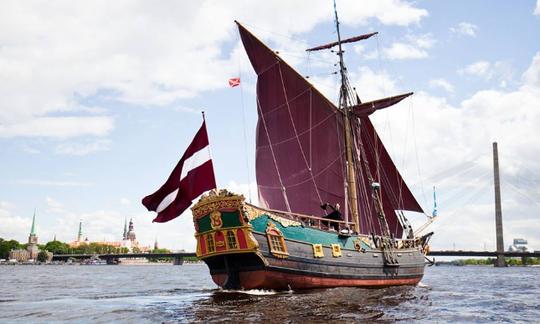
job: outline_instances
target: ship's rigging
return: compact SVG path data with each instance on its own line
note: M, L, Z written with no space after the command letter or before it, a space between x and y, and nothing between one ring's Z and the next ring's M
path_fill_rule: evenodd
M413 93L408 93L363 103L350 83L344 61L342 44L368 39L377 33L371 33L341 40L338 17L335 10L338 41L312 48L307 51L337 48L341 83L337 107L270 49L239 24L240 35L249 58L257 74L257 109L259 118L257 128L256 171L259 200L265 208L315 216L322 214L319 205L326 203L344 206L345 221L353 223L355 232L362 234L373 234L388 237L400 238L403 232L404 216L395 212L403 210L424 212L401 177L378 135L369 118L371 113L397 103ZM372 189L375 182L381 186L376 190Z

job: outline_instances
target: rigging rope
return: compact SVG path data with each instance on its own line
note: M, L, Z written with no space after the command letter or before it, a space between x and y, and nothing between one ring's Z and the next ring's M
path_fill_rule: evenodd
M242 111L242 121L244 140L244 148L245 154L246 170L248 182L248 189L249 203L252 203L251 181L250 172L250 168L248 154L247 136L246 123L246 112L244 102L243 90L241 62L240 56L236 56L238 57L238 75L240 80L240 96ZM240 41L240 36L238 33L238 41Z
M271 141L266 122L264 115L261 108L260 102L258 96L257 97L257 105L265 131L269 145L274 165L275 166L278 177L281 187L281 189L287 209L287 210L290 214L291 210L290 205L288 199L285 186L283 184L282 178L278 167L277 162Z

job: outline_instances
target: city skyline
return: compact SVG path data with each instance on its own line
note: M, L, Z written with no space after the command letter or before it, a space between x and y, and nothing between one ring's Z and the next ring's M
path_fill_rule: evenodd
M72 242L79 221L83 219L90 237L111 241L120 236L125 217L135 219L141 244L150 246L158 235L160 244L172 249L195 250L194 232L190 210L168 224L152 224L155 215L146 211L139 201L160 186L181 156L201 121L200 111L205 110L211 150L219 187L238 192L255 201L254 145L256 113L254 75L239 42L233 20L238 19L278 51L330 99L337 97L334 57L331 53L307 55L305 48L334 40L331 1L253 4L233 3L169 3L158 8L150 4L61 3L38 5L5 2L0 5L0 82L1 88L0 119L0 237L25 241L35 207L38 214L37 230L42 240L55 237L64 242ZM410 91L416 94L398 105L374 115L374 123L394 160L427 214L432 211L431 187L437 186L439 219L432 225L434 248L495 248L491 152L491 142L498 141L500 154L505 247L516 237L526 238L532 248L540 249L540 222L534 212L540 202L540 180L536 174L540 167L540 139L535 136L540 120L540 44L540 6L538 1L416 2L396 0L371 2L337 1L344 35L350 36L378 30L378 37L345 48L351 80L363 101ZM417 227L425 221L424 215L410 215L410 221ZM241 86L230 89L228 78L241 77Z

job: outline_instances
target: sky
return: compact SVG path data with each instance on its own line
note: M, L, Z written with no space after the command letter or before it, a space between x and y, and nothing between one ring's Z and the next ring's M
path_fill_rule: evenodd
M201 110L205 112L218 187L241 193L256 202L254 160L256 111L255 76L242 47L233 20L238 20L276 51L333 101L338 94L337 57L331 52L306 53L304 49L336 40L332 1L164 1L156 2L134 1L5 1L0 1L0 220L0 237L26 242L35 209L38 236L41 244L56 238L68 242L76 238L79 220L83 222L83 234L92 241L121 239L125 219L133 219L140 243L151 246L156 238L162 248L195 250L193 222L189 211L167 224L151 223L154 216L141 205L141 198L155 191L166 179L201 124ZM378 30L378 36L345 47L345 58L352 82L363 101L414 91L416 95L371 117L394 161L427 214L433 210L432 186L437 186L438 219L427 229L434 232L432 249L495 250L492 142L498 141L500 157L505 247L516 237L528 239L530 248L540 250L540 115L540 1L408 1L404 0L356 1L337 0L343 38ZM424 214L406 214L416 228L428 220ZM229 88L228 78L241 77L241 87Z

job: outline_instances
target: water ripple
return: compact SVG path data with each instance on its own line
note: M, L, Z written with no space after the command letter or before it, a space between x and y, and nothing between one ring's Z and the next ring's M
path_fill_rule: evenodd
M102 323L119 322L161 322L166 323L187 322L283 322L287 323L306 322L324 323L379 322L502 322L536 322L540 317L540 285L537 279L540 274L540 268L512 268L496 269L489 267L434 267L426 269L426 275L417 287L392 287L380 289L342 288L281 292L258 290L220 290L212 283L205 265L185 265L181 266L119 266L85 267L52 266L48 267L0 267L0 279L0 322L98 322Z

